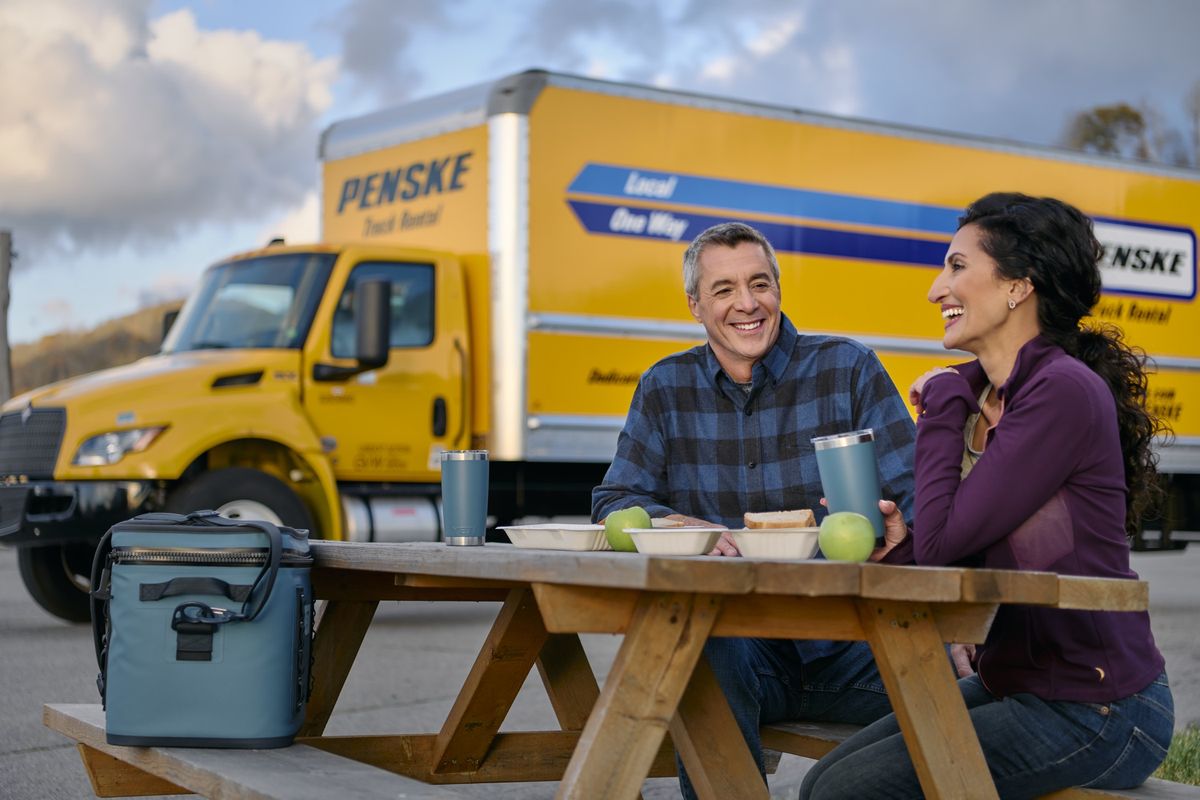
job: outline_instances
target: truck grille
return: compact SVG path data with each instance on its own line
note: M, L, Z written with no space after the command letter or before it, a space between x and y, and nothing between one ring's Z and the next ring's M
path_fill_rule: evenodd
M0 478L8 476L25 476L31 479L51 479L66 425L66 411L60 408L28 408L0 415Z

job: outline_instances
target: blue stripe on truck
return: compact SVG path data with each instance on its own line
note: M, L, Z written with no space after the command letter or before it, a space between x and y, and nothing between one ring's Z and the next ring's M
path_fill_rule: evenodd
M658 172L611 165L588 163L568 186L568 193L595 195L633 200L666 201L678 205L795 217L813 220L893 228L949 235L956 230L961 209L792 188L788 187L676 173Z
M923 266L941 267L947 247L947 242L850 231L825 229L807 225L780 223L748 219L743 220L762 232L777 250L781 252L893 262ZM578 200L567 201L585 229L591 233L670 241L685 243L709 226L738 218L727 214L719 216Z

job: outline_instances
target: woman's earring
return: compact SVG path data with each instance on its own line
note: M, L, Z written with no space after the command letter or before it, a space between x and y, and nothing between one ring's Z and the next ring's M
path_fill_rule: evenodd
M1010 310L1014 310L1016 307L1016 301L1012 298L1008 298L1008 306Z

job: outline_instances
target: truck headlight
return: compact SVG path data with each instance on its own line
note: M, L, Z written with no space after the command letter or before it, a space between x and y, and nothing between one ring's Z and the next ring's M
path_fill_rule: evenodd
M140 452L148 447L167 426L160 426L107 432L87 439L79 447L73 459L73 464L79 466L101 466L115 464L128 453Z

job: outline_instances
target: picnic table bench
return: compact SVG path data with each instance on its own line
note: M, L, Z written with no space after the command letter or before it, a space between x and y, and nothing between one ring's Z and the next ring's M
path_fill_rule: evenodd
M296 746L276 751L222 751L108 746L98 706L46 706L46 724L77 740L98 796L164 793L163 786L219 797L326 797L331 784L343 796L453 797L446 784L513 781L558 781L557 798L636 798L646 777L675 775L673 748L677 748L701 798L767 798L767 791L701 649L709 635L864 640L870 642L925 793L930 798L996 798L996 793L944 650L944 642L982 642L1001 602L1079 609L1145 610L1149 592L1144 582L1059 576L1050 573L721 558L657 557L626 553L525 550L503 544L463 549L425 543L398 544L314 542L314 591L323 600L314 645L314 689ZM439 733L328 736L323 733L380 600L466 600L502 602L502 607ZM559 724L559 730L501 733L499 728L532 668L538 668ZM817 758L850 733L850 727L798 724L764 728L764 746ZM597 682L578 638L582 632L625 636L602 689ZM1181 797L1170 783L1156 782L1130 794L1072 790L1053 797ZM288 785L311 793L288 793Z

